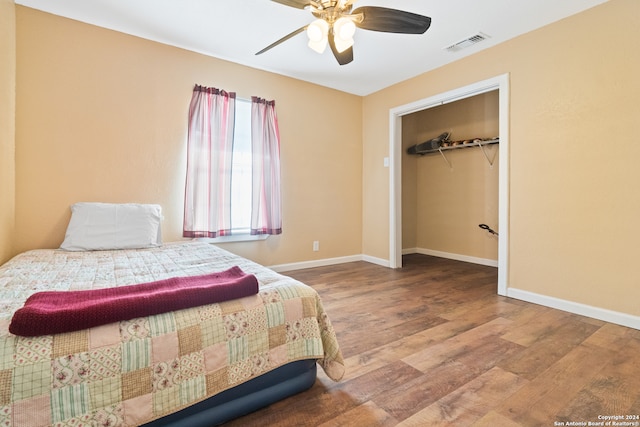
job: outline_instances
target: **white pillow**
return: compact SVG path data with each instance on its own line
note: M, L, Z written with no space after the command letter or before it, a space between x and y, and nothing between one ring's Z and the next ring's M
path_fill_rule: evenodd
M101 250L146 248L160 246L162 243L160 223L162 219L161 206L154 204L138 204L132 203L120 204L80 202L71 206L72 215L66 231L65 238L60 248L69 251Z

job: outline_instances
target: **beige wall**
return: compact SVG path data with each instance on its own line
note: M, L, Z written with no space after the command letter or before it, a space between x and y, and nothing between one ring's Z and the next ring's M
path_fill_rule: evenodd
M13 0L0 0L0 207L0 265L13 255L13 244L15 213L15 98L16 64L15 7Z
M388 236L388 169L381 167L382 159L388 151L388 109L503 74L510 73L510 185L509 286L543 295L640 316L640 289L636 264L637 247L640 234L640 194L638 190L640 145L636 143L636 124L640 115L640 58L637 54L640 40L640 3L636 0L612 0L602 5L366 97L363 104L364 153L363 187L364 230L364 253L387 259L389 251Z
M166 241L181 240L182 204L184 189L186 118L193 85L197 83L236 92L242 99L254 95L276 100L280 127L283 189L283 234L260 242L226 244L228 249L268 265L361 254L362 98L284 77L17 6L17 61L16 180L16 251L42 247L55 248L61 243L69 216L69 204L80 201L160 203L164 210L163 234ZM344 119L325 126L314 112L330 111ZM312 252L313 240L320 240L320 252Z
M498 242L496 237L478 228L478 224L485 223L498 231L498 145L487 145L484 149L490 163L478 146L444 151L446 160L438 153L423 155L410 155L405 152L409 147L431 139L446 131L450 132L450 140L455 141L479 138L495 138L498 134L498 90L486 93L414 113L402 117L402 201L403 249L429 250L490 260L498 260Z

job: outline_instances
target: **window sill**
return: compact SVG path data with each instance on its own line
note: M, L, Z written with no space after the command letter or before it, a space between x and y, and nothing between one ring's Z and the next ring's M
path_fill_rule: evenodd
M259 235L241 234L238 235L222 236L214 238L195 238L194 241L199 241L211 243L223 243L242 242L255 241L266 240L270 235Z

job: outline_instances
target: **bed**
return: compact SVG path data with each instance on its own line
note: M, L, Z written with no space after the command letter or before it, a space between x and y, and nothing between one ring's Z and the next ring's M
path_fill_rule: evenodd
M96 250L33 250L18 255L0 267L0 426L63 426L216 425L308 388L314 383L317 363L332 380L339 381L344 374L344 364L335 333L318 294L308 286L205 242L190 241L163 244L140 249ZM234 266L257 279L257 293L239 298L121 320L77 330L31 336L15 335L9 331L15 314L21 310L30 296L47 291L73 292L160 282L178 277L197 277L226 270ZM44 329L54 322L35 322Z

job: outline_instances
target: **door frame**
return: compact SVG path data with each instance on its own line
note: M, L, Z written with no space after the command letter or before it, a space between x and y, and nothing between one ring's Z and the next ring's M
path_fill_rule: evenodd
M390 123L389 145L390 211L389 238L390 244L389 255L389 264L391 268L402 268L402 116L460 100L494 90L499 90L499 135L500 139L499 160L498 218L500 228L498 239L498 285L497 294L506 296L508 287L509 245L509 101L509 73L488 79L390 109L389 115Z

